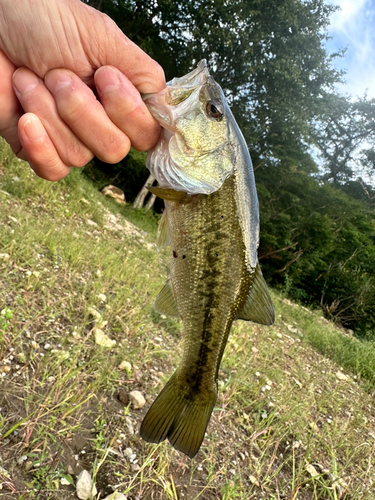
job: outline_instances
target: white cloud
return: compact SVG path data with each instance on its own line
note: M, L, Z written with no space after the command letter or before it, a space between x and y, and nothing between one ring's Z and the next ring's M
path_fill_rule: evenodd
M331 17L331 24L328 30L333 39L327 43L328 50L332 52L341 48L347 47L347 51L344 58L340 60L336 59L336 66L340 69L347 69L346 84L338 86L340 92L348 93L354 96L362 96L367 89L369 97L375 97L375 8L375 4L374 0L335 0L326 3L333 3L340 6L341 10L334 13Z

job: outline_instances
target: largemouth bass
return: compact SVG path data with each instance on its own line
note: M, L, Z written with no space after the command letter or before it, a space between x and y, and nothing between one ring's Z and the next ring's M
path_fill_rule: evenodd
M233 320L242 319L268 325L274 323L274 309L258 263L257 254L259 227L258 203L251 161L245 141L227 104L222 90L209 74L205 61L201 61L196 70L181 78L174 78L163 92L144 96L147 106L164 128L160 141L148 155L147 164L160 186L149 189L165 200L165 208L159 227L157 241L158 249L171 242L171 257L170 276L156 300L155 309L161 313L181 317L184 327L183 355L179 366L150 408L141 425L140 436L147 441L157 443L167 438L175 448L192 458L199 451L217 396L218 372Z

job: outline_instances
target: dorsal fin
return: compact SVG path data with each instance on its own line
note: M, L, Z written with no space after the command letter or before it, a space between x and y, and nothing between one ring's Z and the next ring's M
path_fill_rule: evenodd
M169 232L168 219L166 210L165 209L160 220L158 228L156 242L157 250L159 251L170 244L170 236Z
M237 316L237 319L242 319L265 325L270 325L274 323L275 317L274 307L268 291L267 285L263 277L260 267L258 262L255 271L254 280L244 306Z
M167 315L168 316L175 316L179 317L179 314L172 287L170 280L170 278L168 278L159 294L156 299L154 306L154 308L158 313Z

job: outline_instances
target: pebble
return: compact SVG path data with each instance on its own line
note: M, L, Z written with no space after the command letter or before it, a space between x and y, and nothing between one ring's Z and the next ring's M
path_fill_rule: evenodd
M76 491L78 498L82 500L86 500L91 498L97 494L97 489L92 483L92 479L90 474L87 470L83 470L77 478Z
M337 374L335 374L338 379L341 380L348 380L348 376L347 376L341 372L339 371L337 372L335 373Z
M112 347L116 344L116 340L113 340L108 337L102 330L98 328L94 328L95 342L99 345L105 347Z
M131 467L132 471L135 472L139 471L142 468L137 464L132 464Z
M260 485L257 479L252 475L250 475L249 478L251 482L252 483L259 487Z
M122 361L118 367L119 369L124 370L128 372L131 372L132 368L132 366L130 362L126 361Z
M129 458L133 453L133 450L130 448L126 448L123 453L124 453L125 457Z
M87 219L87 224L93 227L98 227L98 224L90 219Z
M139 409L143 407L146 403L144 396L138 391L134 390L136 391L131 391L129 394L129 400L130 400L132 404L134 409Z
M27 459L28 458L27 455L22 455L21 457L17 459L17 463L20 465L22 465Z
M127 500L128 496L127 498L124 494L115 492L105 497L103 500Z
M121 403L126 404L129 402L129 395L126 389L120 389L118 394L118 398Z
M235 469L229 469L229 472L233 475L237 474L236 473Z
M125 417L126 426L128 430L130 435L134 435L135 434L134 429L133 423L130 417Z

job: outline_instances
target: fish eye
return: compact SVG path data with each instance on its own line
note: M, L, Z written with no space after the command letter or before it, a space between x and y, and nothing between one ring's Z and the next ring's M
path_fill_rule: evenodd
M207 102L206 109L208 115L217 120L221 119L223 115L223 107L220 101L216 100L212 100Z

